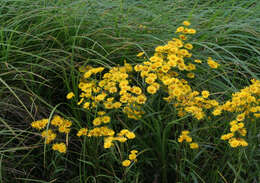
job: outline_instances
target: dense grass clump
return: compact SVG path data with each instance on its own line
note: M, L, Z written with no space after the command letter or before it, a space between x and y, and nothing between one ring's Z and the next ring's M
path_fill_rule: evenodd
M0 86L0 182L175 182L260 182L259 121L259 87L258 83L260 76L260 4L257 0L241 1L202 1L116 0L99 1L91 0L1 0L0 5ZM154 56L166 60L172 53L166 49L165 45L177 45L168 41L181 35L180 26L196 29L196 34L189 35L188 40L182 40L192 56L187 53L182 56L187 64L191 63L196 65L196 70L188 69L172 68L178 75L174 76L177 89L185 94L179 96L168 82L168 70L162 73L159 69L147 76L143 69ZM116 88L111 83L106 90L79 104L81 93L87 94L87 83L96 82L89 88L98 90L99 83L105 74L112 72L111 81L118 81ZM132 88L128 102L120 101L121 94L116 92L123 88L130 93L128 87ZM100 102L109 95L119 102L109 109L109 104ZM119 84L123 77L128 83ZM200 92L191 97L190 92ZM187 19L191 25L187 22L181 25ZM204 109L198 113L199 108Z

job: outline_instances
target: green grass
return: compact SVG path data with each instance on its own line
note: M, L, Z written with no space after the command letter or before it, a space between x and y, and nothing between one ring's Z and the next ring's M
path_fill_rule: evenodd
M260 79L260 3L256 0L197 1L179 0L175 1L149 0L140 1L132 0L106 0L102 1L88 0L1 0L0 5L0 143L0 182L141 182L210 182L215 183L260 182L259 124L251 124L248 136L249 147L238 150L231 148L220 139L223 129L229 121L229 116L213 119L202 126L189 117L182 119L178 118L174 109L159 102L160 95L153 96L145 107L146 115L138 122L120 116L114 123L116 127L126 127L136 131L137 138L126 145L119 144L114 149L104 150L101 139L78 138L74 135L70 136L68 153L64 155L53 152L49 146L45 146L39 134L29 126L31 122L56 113L73 120L72 134L76 134L79 128L90 124L91 115L76 105L74 101L67 101L65 96L70 91L80 94L77 87L80 77L78 66L90 64L108 67L122 64L125 59L132 64L143 61L135 57L139 51L144 51L148 56L152 55L156 46L164 44L173 37L176 28L183 20L189 20L198 33L193 37L192 42L195 47L192 55L205 61L209 56L221 62L221 69L211 72L205 64L198 68L196 78L191 84L195 90L208 89L218 100L229 99L231 94L248 85L251 78ZM182 129L197 129L191 132L202 146L199 150L193 151L176 141ZM139 150L138 162L129 169L125 169L120 165L132 146ZM140 28L141 24L147 28Z

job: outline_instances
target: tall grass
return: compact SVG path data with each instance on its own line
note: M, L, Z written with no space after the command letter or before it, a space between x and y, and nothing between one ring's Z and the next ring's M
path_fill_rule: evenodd
M200 1L175 1L147 0L142 1L128 0L85 1L81 0L1 0L0 5L0 110L0 182L163 182L260 182L259 126L252 125L252 129L258 136L249 135L249 147L238 151L229 147L220 140L221 133L220 129L228 119L207 121L208 126L202 129L198 126L197 138L202 142L209 141L196 151L189 150L176 141L182 129L193 126L190 118L178 119L174 110L170 108L162 108L157 96L152 97L150 105L146 107L146 114L140 123L134 123L122 116L118 120L118 125L134 129L137 135L136 140L131 144L141 151L137 164L128 169L121 168L121 161L127 151L104 150L101 141L86 138L81 140L73 136L69 140L69 149L67 155L61 155L52 151L42 143L39 134L30 129L30 122L57 113L72 120L74 124L73 134L81 127L87 125L91 114L87 114L73 102L67 102L65 97L69 90L78 94L78 83L80 79L79 66L88 64L108 67L122 64L125 59L130 63L134 64L143 61L136 58L136 54L144 50L146 55L151 56L156 46L161 45L171 39L178 24L187 18L198 31L191 42L196 47L193 53L195 57L205 60L210 56L220 61L223 68L211 73L204 64L198 70L199 74L192 84L195 89L206 89L213 92L221 100L230 98L231 94L248 85L251 78L260 79L260 3L256 0ZM121 150L126 147L116 148Z

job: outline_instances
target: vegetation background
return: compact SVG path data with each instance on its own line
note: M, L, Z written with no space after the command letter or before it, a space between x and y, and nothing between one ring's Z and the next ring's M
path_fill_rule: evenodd
M23 182L115 182L168 182L243 183L255 183L260 182L260 133L259 121L251 125L251 131L248 135L249 146L241 149L233 149L220 139L224 124L228 123L228 116L215 120L205 122L203 129L199 125L195 128L198 141L204 143L199 150L192 150L177 142L178 135L186 127L192 127L192 119L182 120L176 120L176 113L167 108L160 108L157 97L151 98L150 105L154 107L144 119L150 123L153 129L146 128L143 122L136 122L126 119L118 120L117 125L136 130L137 138L130 144L140 151L137 163L127 169L121 166L121 161L129 149L125 146L124 151L104 150L100 140L86 139L80 139L75 136L70 136L68 153L64 155L52 151L49 147L44 145L38 133L30 127L30 123L35 120L47 117L51 114L57 113L73 121L74 127L72 133L76 133L79 128L87 124L87 113L72 102L66 101L66 94L70 91L78 92L77 86L80 76L78 70L79 66L88 64L115 65L122 64L125 59L131 64L143 62L135 56L139 51L145 51L147 55L152 55L155 47L164 44L173 37L177 26L184 20L189 20L198 33L193 38L192 43L195 47L192 54L201 60L205 60L210 56L219 61L223 68L211 72L205 64L198 68L200 73L192 82L193 87L199 90L206 89L216 94L218 100L230 99L231 94L250 84L249 80L253 78L260 79L260 2L256 0L174 0L63 0L0 0L0 182L6 183Z

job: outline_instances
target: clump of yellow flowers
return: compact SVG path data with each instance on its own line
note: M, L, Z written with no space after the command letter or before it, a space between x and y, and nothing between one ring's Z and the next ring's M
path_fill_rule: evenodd
M122 164L122 166L127 167L133 162L137 162L137 155L138 151L136 150L131 150L129 156L128 154L128 159L123 161Z
M260 81L253 79L251 80L252 84L250 86L246 87L239 92L234 93L231 100L229 100L222 105L217 106L213 112L214 116L220 115L223 111L234 113L236 114L235 120L231 121L230 124L230 133L222 135L221 138L223 140L228 140L229 143L231 147L245 146L249 145L248 144L243 137L245 137L247 133L247 131L245 127L247 122L251 121L250 119L256 118L260 118Z
M122 129L117 132L113 130L112 125L114 121L113 116L114 112L121 112L131 119L136 120L141 119L145 112L143 108L150 96L162 92L165 94L163 99L176 109L179 117L187 115L191 115L197 120L204 120L210 112L214 116L218 116L225 112L236 113L235 119L229 123L230 128L230 132L221 136L221 140L228 140L231 147L247 146L248 144L245 139L247 133L246 126L246 122L251 118L260 118L260 81L253 79L251 85L232 95L232 99L222 104L212 98L212 94L208 90L198 91L192 89L188 81L192 79L196 78L196 69L198 64L205 64L211 69L218 69L221 65L209 56L206 62L199 59L193 58L192 53L193 45L188 41L191 35L195 34L197 30L190 28L191 22L185 21L175 30L176 36L164 45L157 46L153 55L148 58L144 51L139 53L136 56L144 59L143 63L132 65L125 61L123 66L107 67L82 66L78 69L82 73L78 88L80 89L78 105L92 113L94 117L90 121L91 125L78 130L77 135L79 137L83 136L95 138L99 137L103 138L103 146L105 149L114 147L114 144L118 142L123 143L136 137L135 133L128 129ZM57 129L48 128L42 132L41 136L45 139L45 143L48 144L53 141L57 136L56 132L67 134L70 132L71 122L57 115L49 122L47 118L32 123L31 126L39 130L46 128L49 124ZM188 142L191 149L196 149L200 146L193 141L189 131L185 130L181 134L178 139L178 143ZM122 166L127 167L133 162L137 161L137 150L132 150L127 160L122 161ZM66 153L66 145L63 143L55 143L52 148L62 153ZM70 91L65 98L72 99L76 95ZM142 82L137 82L140 77Z
M198 143L192 142L192 139L189 135L190 132L186 130L184 131L182 131L182 132L179 138L178 137L178 142L181 143L184 141L188 142L190 146L191 149L195 149L199 148L199 147Z
M72 122L70 121L65 119L58 115L55 115L49 123L49 119L43 119L36 121L32 122L31 125L34 128L40 130L41 130L45 128L48 128L44 130L41 133L42 138L44 138L46 144L49 144L56 139L57 135L57 133L61 134L65 134L68 135L70 131L70 126L71 128ZM63 143L54 143L52 147L52 149L60 152L61 153L65 153L67 148L66 149L66 145ZM47 125L50 124L51 126Z

